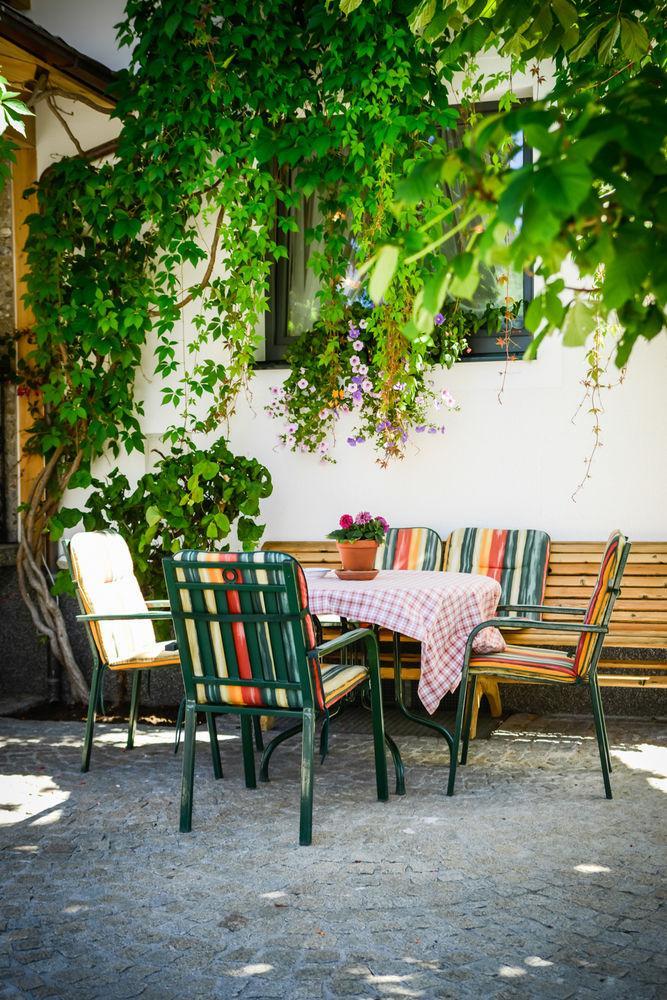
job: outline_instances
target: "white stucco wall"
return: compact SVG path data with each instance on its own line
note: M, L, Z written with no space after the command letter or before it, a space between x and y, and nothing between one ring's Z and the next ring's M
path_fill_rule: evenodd
M448 416L446 436L419 437L419 447L386 471L377 467L370 445L353 449L346 445L347 425L341 420L336 466L319 462L317 458L274 450L278 425L263 412L272 385L280 384L285 372L262 370L254 378L252 400L241 400L230 429L231 449L256 457L270 468L275 491L264 507L268 538L322 538L335 524L340 513L368 509L385 515L395 525L419 524L432 526L444 535L457 525L538 526L559 539L603 538L617 525L636 539L667 538L667 337L662 335L650 344L642 343L635 350L624 384L604 394L603 447L597 452L590 479L574 501L570 498L582 477L593 442L591 417L584 410L572 419L583 397L584 351L563 348L555 337L544 343L538 361L512 363L501 404L498 400L501 363L463 363L437 377L437 386L447 386L461 404L461 412ZM32 17L51 31L115 68L125 61L115 50L113 27L121 15L121 0L66 0L55 5L43 0L33 0ZM36 119L40 170L73 147L43 104ZM146 403L145 433L158 436L172 419L160 404L160 385L155 378L140 376L137 390ZM83 108L77 111L76 132L87 145L94 145L115 132L105 119ZM139 476L151 460L135 455L123 464L130 476ZM152 360L147 356L144 373L152 371ZM618 375L611 365L610 381ZM190 325L184 316L185 337Z

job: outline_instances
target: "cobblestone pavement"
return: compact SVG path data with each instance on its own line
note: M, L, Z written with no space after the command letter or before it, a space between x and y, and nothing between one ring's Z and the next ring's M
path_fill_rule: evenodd
M363 732L334 732L330 757L317 769L313 847L297 847L299 743L287 743L275 753L271 784L244 788L238 731L230 719L220 724L225 779L214 782L204 730L199 735L193 833L177 832L180 759L173 756L171 730L141 728L136 750L124 752L122 727L100 725L89 775L78 773L81 725L0 719L0 863L1 893L0 996L167 1000L171 998L510 998L665 997L667 988L662 863L667 779L667 731L658 721L609 720L614 759L614 801L604 800L593 735L584 719L512 717L489 739L474 742L454 799L445 798L446 757L437 738L401 736L409 793L385 804L375 801L370 738Z

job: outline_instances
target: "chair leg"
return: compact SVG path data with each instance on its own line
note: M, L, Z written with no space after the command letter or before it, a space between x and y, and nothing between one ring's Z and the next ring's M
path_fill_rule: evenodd
M194 704L187 704L185 714L185 734L181 792L180 827L180 832L190 832L192 824L193 790L196 743L196 709Z
M136 670L133 677L131 693L130 710L128 724L128 732L126 745L126 749L133 749L139 712L140 692L142 674L142 670Z
M612 762L610 752L608 734L606 723L606 721L599 682L596 675L595 681L602 725L605 743L608 769L611 774L612 772Z
M243 755L245 782L247 788L256 788L256 781L255 764L253 744L253 726L251 717L246 715L241 715L241 724Z
M303 723L301 777L300 829L299 840L300 845L307 846L312 842L313 785L315 727L315 714L313 708L304 708L303 713Z
M215 715L207 711L206 716L207 725L211 747L211 752L214 775L215 779L222 779L223 773L220 754Z
M389 797L385 742L382 696L378 656L374 646L369 656L370 688L376 776L377 796L380 801L387 801Z
M329 732L330 724L329 717L325 716L321 728L319 748L320 762L322 765L328 753L329 745Z
M447 791L447 796L452 796L454 793L458 755L462 731L464 710L468 686L468 674L464 667L464 671L459 689L459 700L457 710L455 733L453 739L453 744L451 750L449 775Z
M612 794L607 756L608 752L605 741L604 725L602 717L602 705L601 701L595 680L591 680L589 684L598 746L606 799L612 799Z
M384 740L392 756L394 766L396 782L395 795L405 795L405 770L400 752L396 744L389 734L385 731L384 736Z
M95 662L92 675L87 715L82 752L81 772L87 772L89 768L97 706L99 698L99 694L103 676L104 668Z
M460 762L461 765L465 765L467 761L468 748L470 736L472 718L475 710L479 708L478 691L479 682L477 677L473 676L469 682L466 701L467 701L464 712L463 728L462 733L462 744Z
M496 719L502 715L502 704L499 686L498 682L490 678L480 678L479 683L483 693L486 697L489 705L491 716Z
M178 754L181 736L183 729L186 700L184 696L179 703L175 727L174 748L174 755Z
M261 716L253 716L252 721L254 733L256 751L263 752L264 750L264 746L263 735L261 727Z

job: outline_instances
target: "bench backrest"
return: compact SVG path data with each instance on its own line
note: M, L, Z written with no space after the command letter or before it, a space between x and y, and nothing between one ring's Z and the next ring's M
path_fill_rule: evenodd
M613 635L650 634L658 644L667 646L667 541L634 541L623 575L622 592L616 601L610 623L607 644L611 647ZM557 541L551 540L544 601L546 605L588 607L597 579L606 543L600 541ZM334 541L270 541L263 544L263 549L286 552L298 559L304 566L340 568L340 562ZM562 621L562 617L545 614L543 618Z
M615 603L610 623L608 645L613 645L612 636L643 632L663 637L667 647L667 542L632 542L631 550L624 570L621 593ZM548 568L544 603L553 605L587 607L596 582L605 546L604 542L566 542L552 541ZM557 616L544 615L545 619L557 620Z
M294 558L305 568L323 568L338 569L342 567L336 544L332 539L322 541L268 541L262 544L262 551L273 551L282 552L290 555Z

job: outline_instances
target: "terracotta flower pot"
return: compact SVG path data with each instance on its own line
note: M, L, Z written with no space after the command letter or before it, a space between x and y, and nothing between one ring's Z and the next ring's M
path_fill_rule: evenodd
M378 543L372 540L356 540L356 541L336 543L343 569L350 571L368 571L374 569Z

